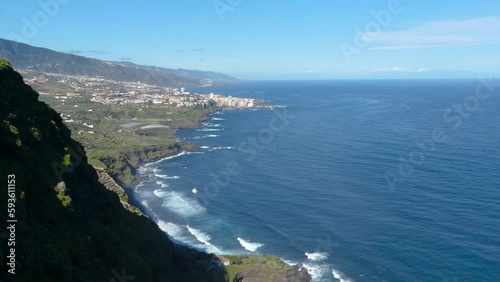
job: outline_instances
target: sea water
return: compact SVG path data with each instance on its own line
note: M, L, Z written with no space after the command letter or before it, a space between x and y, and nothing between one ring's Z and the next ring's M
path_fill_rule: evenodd
M201 147L197 153L186 153L141 167L141 173L147 178L135 190L135 196L162 229L175 241L210 252L228 254L273 254L290 263L303 263L317 281L500 281L500 82L492 85L486 80L347 80L343 81L286 81L244 82L236 85L191 89L203 93L215 92L233 96L264 99L285 107L272 110L225 110L214 115L197 130L179 130L178 137Z

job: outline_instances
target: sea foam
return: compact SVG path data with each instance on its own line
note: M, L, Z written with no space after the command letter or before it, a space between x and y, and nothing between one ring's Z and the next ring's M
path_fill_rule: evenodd
M221 127L222 125L223 124L209 123L202 123L204 126L209 127Z
M187 154L187 152L186 151L182 151L182 152L176 155L171 156L163 158L155 162L150 162L152 163L145 164L145 167L151 166L155 164L157 164L165 160L173 159Z
M315 261L320 261L324 260L328 258L329 254L325 252L316 252L312 253L306 252L305 255L307 256L308 260Z
M156 177L164 179L179 179L182 177L178 176L172 176L159 174L155 174Z
M220 136L218 135L212 134L209 134L201 136L197 136L191 137L194 139L200 139L215 138Z
M168 234L170 236L176 238L182 232L182 228L179 226L175 224L169 222L161 221L163 220L158 220L157 224L161 230Z
M142 206L146 207L149 211L150 209L148 202L146 200L142 200L141 202Z
M338 270L332 269L332 275L337 279L341 281L339 282L354 282L354 280L346 276L345 274Z
M223 129L213 128L201 128L203 129L198 129L195 131L204 132L209 132L216 131L220 131Z
M214 147L210 149L212 150L232 150L236 149L236 147L226 146L223 146L219 147Z
M329 275L329 270L332 268L327 264L323 264L321 265L309 263L303 263L302 265L307 269L312 278L312 281L329 281L332 279L326 279Z
M251 252L253 252L257 250L258 248L263 246L263 244L257 243L252 243L243 239L238 237L237 239L242 246L247 250Z
M157 196L157 197L162 198L166 197L168 195L167 191L165 191L161 189L155 189L153 193Z
M190 233L194 236L195 236L197 240L207 245L211 245L209 242L211 239L210 235L207 234L199 230L192 228L188 225L187 224L187 228Z
M200 214L205 212L207 210L202 206L201 206L199 202L194 199L188 198L184 194L177 192L172 191L167 193L165 197L163 197L163 202L162 206L184 217L188 217Z
M188 230L197 240L207 246L204 248L208 251L212 253L220 254L221 253L220 249L219 249L212 244L210 242L211 238L208 234L197 229L193 228L188 225L186 226Z

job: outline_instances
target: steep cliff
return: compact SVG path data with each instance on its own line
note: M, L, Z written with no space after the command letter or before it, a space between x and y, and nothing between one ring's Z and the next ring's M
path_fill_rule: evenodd
M7 61L0 59L0 180L2 184L0 190L0 281L86 281L138 281L142 282L155 281L289 281L306 282L312 280L306 270L300 266L291 267L281 262L273 266L240 262L236 266L221 267L216 256L174 244L150 219L122 206L119 196L126 196L120 188L114 192L106 189L99 181L99 176L94 168L87 163L87 157L82 145L72 139L70 130L64 125L60 115L46 104L38 100L38 93L24 83L20 74L14 71ZM123 159L109 159L114 168L112 172L132 170L139 164L190 148L179 145L123 154ZM101 183L117 186L114 181L104 179L101 171ZM258 261L267 262L268 258L264 257ZM126 182L134 179L122 179Z
M87 159L82 146L71 138L71 132L66 128L57 112L38 100L38 94L25 84L21 76L4 60L0 60L0 176L1 180L0 215L0 281L226 281L223 269L212 266L212 256L172 243L158 227L149 219L130 212L123 208L116 194L105 189L98 181L98 176L93 168L87 164ZM9 230L14 230L14 240L8 240L13 237ZM7 210L9 201L13 209ZM15 227L6 230L6 225ZM17 221L7 223L8 219ZM14 182L8 187L8 181ZM9 261L16 261L9 266Z

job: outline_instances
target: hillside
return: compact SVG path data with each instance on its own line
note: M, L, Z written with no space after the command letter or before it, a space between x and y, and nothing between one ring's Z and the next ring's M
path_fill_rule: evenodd
M120 62L116 63L148 70L166 72L178 76L193 79L205 80L210 79L208 80L227 82L235 81L238 79L222 73L207 71L192 70L182 69L173 69L151 66L139 65L129 62Z
M107 79L119 81L135 82L140 81L146 84L162 86L175 87L197 86L202 85L205 80L228 80L235 79L225 75L212 72L206 72L186 70L174 70L162 68L141 66L129 63L118 63L105 61L54 51L49 49L36 47L25 44L3 39L0 39L0 56L10 61L13 67L17 69L29 69L35 71L73 75L99 76Z
M0 281L139 281L143 282L156 281L310 281L311 277L301 265L290 267L277 258L265 257L244 258L234 257L236 266L224 268L219 266L216 256L175 244L149 218L129 211L123 207L117 194L106 189L100 182L96 170L88 164L86 154L81 144L71 138L71 132L64 124L60 115L46 104L38 100L38 93L24 83L21 75L15 71L7 61L0 58L0 161L1 181L6 184L2 186L0 204L3 210L0 214L1 228L9 234L0 233Z
M126 273L127 277L135 277L134 281L225 281L225 272L220 268L208 268L213 264L211 255L176 245L170 241L154 222L145 217L130 213L122 207L116 194L105 189L98 181L98 174L88 163L83 147L71 138L71 133L63 123L58 113L44 103L38 101L38 94L25 84L21 76L4 60L0 60L0 148L0 160L1 182L7 183L9 175L15 175L15 183L11 195L17 199L15 203L15 255L16 263L15 276L7 273L8 267L6 258L11 252L7 245L7 235L0 235L0 281L112 281L120 281L118 276ZM6 230L7 214L7 185L3 185L0 201L2 230Z

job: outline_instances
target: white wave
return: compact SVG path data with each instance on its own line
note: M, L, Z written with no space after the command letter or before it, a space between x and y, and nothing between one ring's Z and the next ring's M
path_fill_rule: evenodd
M155 197L154 193L150 190L142 190L140 191L136 191L137 195L138 193L139 198L147 200L152 199L156 198Z
M196 188L193 188L192 191L192 193L197 194L198 192Z
M171 156L163 158L155 162L150 163L146 164L145 163L145 167L151 166L155 164L159 163L165 160L168 160L182 156L187 154L187 152L186 151L182 151L182 152L176 155Z
M179 179L182 177L178 176L171 176L159 174L155 174L156 177L164 179Z
M156 167L152 167L148 164L145 165L138 168L139 173L142 174L156 173L158 172L158 168Z
M227 146L224 147L224 146L220 147L213 147L212 150L232 150L236 149L235 147Z
M207 246L204 248L209 252L216 253L220 254L221 253L220 249L219 249L212 244L210 242L211 238L208 234L201 231L193 228L188 225L187 224L187 228L190 233L200 242Z
M206 152L192 151L194 152L189 152L188 155L195 154L203 154Z
M342 272L338 270L332 269L332 275L337 279L341 281L339 282L355 282L354 280L348 277Z
M253 252L258 249L258 248L263 246L265 244L256 243L252 243L248 241L245 241L245 240L238 237L237 239L242 246L247 250L251 252Z
M330 266L326 264L320 265L316 264L304 263L302 265L307 269L312 278L312 281L324 281L326 277L327 278L329 271L331 268ZM327 281L331 280L332 279L328 279Z
M226 146L213 147L207 146L202 146L199 148L206 149L207 149L211 151L214 150L232 150L236 149L236 147Z
M163 202L162 206L182 216L187 217L197 215L206 211L204 207L200 203L194 199L188 198L184 194L177 192L172 191L167 193L166 197L163 198Z
M153 193L158 197L161 198L163 198L167 196L167 191L166 191L159 189L155 189Z
M222 125L223 124L209 123L203 123L201 124L207 127L221 127Z
M206 252L209 253L213 253L217 255L220 255L224 253L224 254L227 252L222 252L221 249L220 249L215 246L211 244L205 248Z
M283 262L291 266L298 264L292 261L287 260L280 258Z
M320 261L324 260L328 258L329 254L325 252L316 252L312 253L306 252L305 254L309 260L316 261Z
M162 231L166 232L169 236L176 237L182 232L182 228L179 226L175 224L169 222L161 221L163 220L158 220L157 224Z
M160 220L158 220L157 224L161 230L168 234L175 242L189 246L196 249L203 250L209 253L221 254L223 253L220 249L213 245L209 242L210 238L209 235L188 226L187 225L187 230L182 226L177 225L173 223Z
M211 245L209 242L211 239L210 235L207 234L199 230L189 227L189 225L187 225L187 228L190 233L194 236L195 236L197 240L207 245Z
M149 168L145 166L142 166L138 168L138 170L139 174L144 175L149 173L154 172L154 169Z
M142 206L146 207L149 211L150 209L148 202L146 200L142 200L144 201L141 201Z
M220 131L223 129L211 128L201 128L203 129L198 129L195 131L204 132L209 132L216 131Z
M214 117L211 119L214 121L222 121L227 119Z
M199 136L191 137L194 139L201 139L214 138L219 137L219 135L209 134L201 136Z
M144 182L145 181L141 181L134 189L135 192L138 192L142 186L143 187L145 185Z

